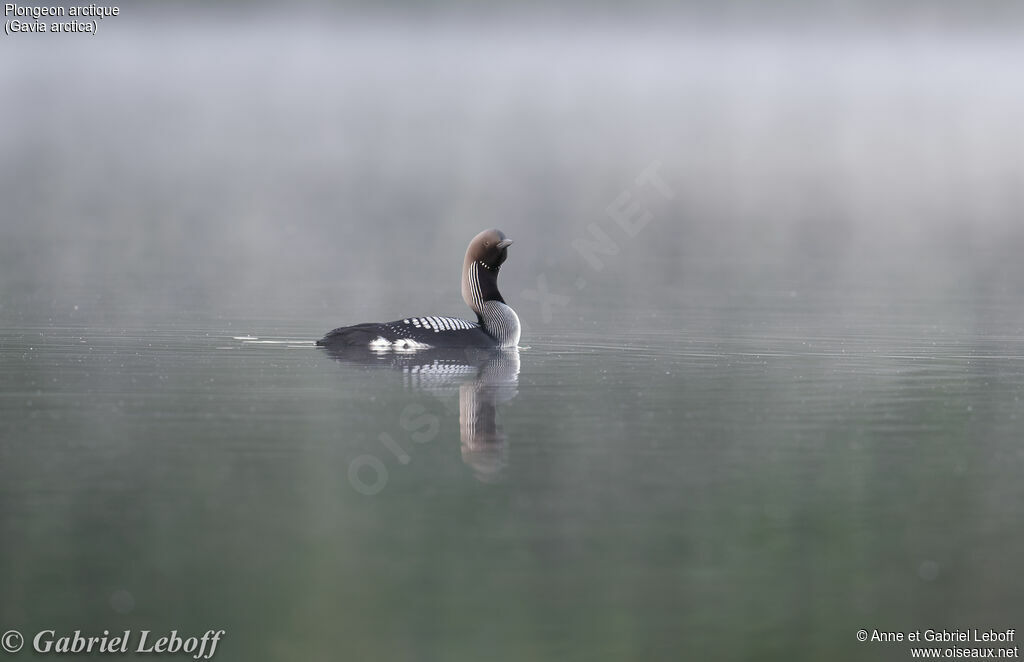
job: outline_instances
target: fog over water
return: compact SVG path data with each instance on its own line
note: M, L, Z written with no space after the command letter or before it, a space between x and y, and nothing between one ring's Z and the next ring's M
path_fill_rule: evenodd
M0 628L228 630L222 659L664 659L683 651L709 659L907 659L908 646L856 643L855 630L1020 626L1024 392L1024 86L1024 42L1015 12L888 21L875 9L848 20L756 20L756 10L665 12L579 14L573 6L461 17L400 8L374 14L313 6L287 13L126 7L94 36L18 34L0 39L0 579ZM514 356L389 356L362 362L328 355L309 343L337 325L426 314L469 316L458 285L467 240L492 226L514 239L499 285L525 327Z
M44 289L72 283L97 292L126 273L158 271L167 277L157 292L146 278L123 284L116 297L136 305L186 305L197 294L223 305L255 294L276 305L328 298L358 279L359 287L331 305L398 295L395 305L423 301L424 291L395 292L393 275L414 286L441 283L447 296L467 236L480 227L500 226L525 246L508 276L518 290L539 270L584 268L571 243L591 224L610 224L606 209L648 165L658 162L675 195L603 276L645 301L661 285L706 289L708 269L724 279L878 278L891 293L894 278L941 292L953 287L988 289L1020 273L1014 255L1021 241L1022 94L1014 76L1024 53L1014 36L823 28L799 31L676 25L513 21L509 24L398 21L314 22L306 16L299 40L270 17L247 24L110 20L102 37L86 41L21 35L1 71L5 91L3 148L5 231L27 243L5 241L5 264L32 256L17 273ZM661 270L642 268L639 254L667 263Z

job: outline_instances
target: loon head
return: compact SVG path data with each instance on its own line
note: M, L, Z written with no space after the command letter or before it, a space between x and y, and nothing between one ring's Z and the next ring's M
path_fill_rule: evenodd
M480 316L483 312L483 304L487 301L496 301L505 303L497 287L497 277L500 267L507 258L507 247L513 243L498 229L484 230L474 237L467 249L462 274L462 294L466 304Z

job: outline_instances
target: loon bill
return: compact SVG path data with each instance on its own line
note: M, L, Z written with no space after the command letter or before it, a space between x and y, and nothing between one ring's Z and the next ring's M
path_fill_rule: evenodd
M475 322L457 318L438 316L410 317L386 323L363 323L334 329L317 341L317 345L333 348L360 347L380 351L412 351L429 348L509 348L517 346L520 336L520 323L515 311L505 303L497 287L498 272L507 257L507 248L512 243L500 230L492 229L479 233L468 246L462 271L462 297L478 318Z

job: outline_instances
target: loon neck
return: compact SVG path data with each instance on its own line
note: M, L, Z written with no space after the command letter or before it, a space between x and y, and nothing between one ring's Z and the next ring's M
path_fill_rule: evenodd
M489 265L479 260L472 260L468 255L463 268L462 289L463 298L469 307L477 314L478 320L483 330L495 340L500 348L516 347L520 337L520 325L518 317L514 310L506 304L497 286L497 277L501 265Z
M486 302L495 301L504 304L504 300L497 286L497 277L500 267L487 265L481 261L472 261L467 258L462 275L462 291L463 297L468 306L479 316L483 315L484 306Z

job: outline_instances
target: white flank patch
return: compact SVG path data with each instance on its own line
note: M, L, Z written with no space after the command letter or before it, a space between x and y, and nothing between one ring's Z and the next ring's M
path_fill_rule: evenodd
M412 352L423 349L428 349L430 345L410 339L400 339L394 342L393 347L394 351L399 352Z
M431 346L412 339L400 339L393 342L393 343L382 337L379 337L369 343L369 348L374 351L379 352L386 352L390 351L401 352L412 352L423 349L427 349Z

